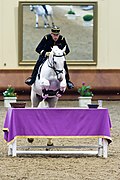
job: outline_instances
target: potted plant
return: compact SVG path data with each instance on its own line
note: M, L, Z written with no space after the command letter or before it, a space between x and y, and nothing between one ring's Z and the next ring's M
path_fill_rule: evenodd
M91 87L88 85L87 87L84 82L83 82L81 87L79 89L78 87L78 92L80 95L80 97L78 97L79 101L79 106L82 107L87 107L88 104L91 104L91 102L93 94L91 90Z
M11 107L10 104L12 102L16 102L17 98L17 94L15 93L15 89L11 86L9 85L7 88L7 90L3 92L4 100L4 107Z
M76 17L76 14L75 13L72 9L71 7L70 9L67 13L67 18L69 19L73 19L73 21Z
M93 15L91 14L87 14L83 16L83 20L84 26L92 26Z

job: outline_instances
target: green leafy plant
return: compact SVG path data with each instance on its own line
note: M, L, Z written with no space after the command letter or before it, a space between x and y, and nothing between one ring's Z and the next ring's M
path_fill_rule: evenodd
M84 22L85 21L91 21L93 19L93 15L89 14L85 15L83 17Z
M15 89L13 87L9 86L8 86L7 90L3 92L3 96L6 97L16 97L18 95L15 93Z
M91 87L90 86L86 86L84 82L83 81L82 86L81 88L78 88L78 92L80 95L81 96L86 97L93 96L93 94L91 90Z
M71 8L68 12L68 14L76 15L75 14L75 13Z

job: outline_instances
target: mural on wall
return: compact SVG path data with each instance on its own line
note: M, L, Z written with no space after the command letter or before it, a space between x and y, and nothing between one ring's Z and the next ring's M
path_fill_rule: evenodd
M59 26L61 30L61 34L66 37L67 42L69 45L71 51L70 52L67 56L67 60L69 64L81 64L81 63L85 64L87 63L96 64L96 59L94 47L96 43L97 39L94 34L95 29L96 31L95 23L96 17L94 20L96 4L89 5L77 4L69 5L71 4L61 5L54 5L52 4L48 5L36 4L32 4L25 2L27 3L22 3L22 6L20 3L20 11L19 15L20 21L19 27L20 25L20 34L22 31L22 35L19 36L22 37L22 42L20 39L20 48L22 48L22 50L18 51L21 53L19 57L19 64L25 64L25 63L30 65L31 61L33 63L38 59L38 55L35 51L35 49L38 44L44 35L50 33L50 30L53 25L55 25Z

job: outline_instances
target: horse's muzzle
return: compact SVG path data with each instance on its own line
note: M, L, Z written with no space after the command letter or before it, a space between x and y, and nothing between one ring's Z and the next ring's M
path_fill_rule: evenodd
M57 79L61 82L63 79L63 74L58 74Z

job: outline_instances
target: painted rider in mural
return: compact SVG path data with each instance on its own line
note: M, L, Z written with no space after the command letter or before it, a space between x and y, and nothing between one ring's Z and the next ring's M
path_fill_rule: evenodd
M32 85L35 81L38 71L40 65L45 62L45 61L49 55L50 52L52 47L55 45L56 45L61 49L63 49L66 45L66 49L64 53L65 57L70 51L70 50L67 43L65 39L65 37L63 37L60 33L60 28L56 26L55 26L51 28L51 30L50 34L45 35L38 45L36 49L36 51L39 55L39 59L37 61L32 73L31 77L27 78L25 82L28 85ZM74 85L70 80L68 69L66 61L65 60L64 66L66 73L66 81L68 89L70 89L74 88Z
M46 5L42 5L43 9L44 8L46 15L48 15L48 11L47 10Z

